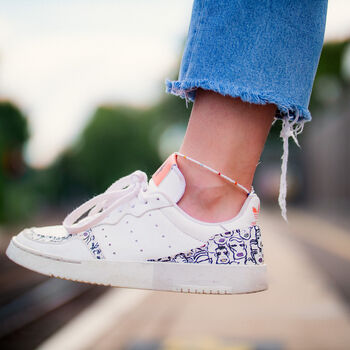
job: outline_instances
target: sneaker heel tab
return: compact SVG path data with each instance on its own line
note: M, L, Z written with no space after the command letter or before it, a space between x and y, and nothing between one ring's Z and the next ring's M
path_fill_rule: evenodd
M259 198L255 193L251 200L250 205L251 214L252 220L252 224L256 225L257 223L260 211L260 200Z

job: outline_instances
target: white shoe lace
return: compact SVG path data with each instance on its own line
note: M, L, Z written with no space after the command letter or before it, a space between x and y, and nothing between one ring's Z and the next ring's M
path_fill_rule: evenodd
M63 225L70 234L75 234L86 230L100 222L118 207L136 197L141 201L148 203L144 195L148 188L147 175L143 172L138 170L129 175L122 178L113 183L104 193L96 196L84 203L69 214L67 216L63 221ZM84 218L80 218L86 214Z

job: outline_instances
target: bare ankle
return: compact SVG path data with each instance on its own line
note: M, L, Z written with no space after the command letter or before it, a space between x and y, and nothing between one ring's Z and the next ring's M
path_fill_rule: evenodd
M199 220L207 222L220 222L231 219L237 215L241 208L246 198L246 194L229 183L204 169L199 168L195 165L179 160L179 167L185 177L186 183L186 188L185 193L178 204L186 213Z

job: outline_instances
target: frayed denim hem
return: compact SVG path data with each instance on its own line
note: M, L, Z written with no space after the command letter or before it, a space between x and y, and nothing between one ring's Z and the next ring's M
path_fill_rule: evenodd
M191 80L173 81L166 79L165 83L166 85L166 92L180 97L186 100L194 102L197 88L200 88L217 92L225 96L228 95L232 97L239 97L242 101L257 104L264 104L271 103L276 105L277 109L275 117L278 119L287 119L292 122L296 119L299 122L306 122L311 121L312 117L308 108L302 107L289 102L282 98L278 98L278 96L266 93L258 93L245 88L204 80Z
M308 108L302 107L286 101L282 98L279 98L274 95L265 94L253 92L248 89L230 85L211 82L207 80L191 80L173 81L166 79L166 92L180 97L186 99L186 106L188 101L195 101L196 89L200 88L217 92L225 96L238 97L243 101L255 104L264 104L271 103L277 105L277 111L275 115L275 121L278 119L282 120L282 126L280 136L283 141L283 148L279 194L278 200L283 218L287 221L286 197L287 195L287 169L289 150L289 139L291 136L299 148L297 136L303 131L304 124L312 119Z

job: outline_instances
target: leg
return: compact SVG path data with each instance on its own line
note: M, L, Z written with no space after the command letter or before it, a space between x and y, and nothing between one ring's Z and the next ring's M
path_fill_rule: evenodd
M260 1L248 0L243 2L226 0L221 1L207 0L195 0L187 42L181 64L178 81L166 81L167 92L193 101L199 96L201 102L195 106L182 150L201 157L205 155L209 166L220 165L219 171L227 171L238 180L249 185L271 121L272 109L275 104L275 117L284 120L281 135L283 139L283 155L279 202L282 210L282 215L286 219L286 176L288 152L288 139L291 135L296 141L296 135L301 131L304 122L311 120L308 105L313 81L322 47L327 8L327 0L309 1L300 0ZM264 107L247 107L228 98L215 101L210 95L200 95L200 89L210 90L225 96L230 96L252 104L264 105ZM196 213L192 205L184 199L181 204L184 209ZM231 213L238 212L239 200L235 206L229 205L227 210ZM216 114L210 119L207 114L209 110L215 110ZM204 139L208 143L202 155ZM225 217L229 214L220 210L221 216ZM210 158L211 153L215 154L215 160ZM232 161L231 166L227 166L228 159ZM225 153L227 153L226 161L222 161ZM205 212L196 214L205 217ZM188 192L195 187L189 185Z
M258 162L275 113L276 106L272 105L256 105L243 102L239 99L204 90L198 90L195 102L184 141L180 152L222 171L226 175L235 179L250 190L255 170ZM221 178L194 164L179 157L179 166L186 179L186 191L179 204L188 214L200 220L212 222L219 222L233 218L239 211L246 198L246 193Z

